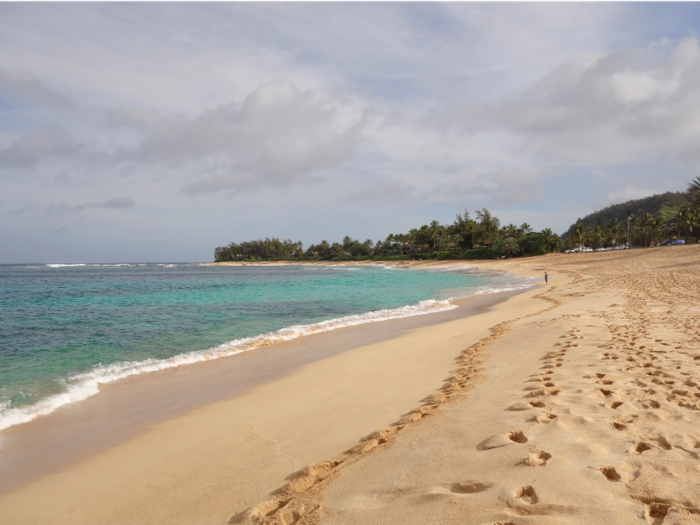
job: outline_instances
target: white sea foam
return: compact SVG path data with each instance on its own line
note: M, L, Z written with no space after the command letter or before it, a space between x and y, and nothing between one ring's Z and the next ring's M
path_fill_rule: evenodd
M85 264L80 263L82 264L46 264L47 267L55 268L68 267L82 267L87 265Z
M297 325L262 335L234 340L209 349L185 353L165 359L149 359L141 361L131 361L117 362L107 365L99 364L89 371L72 375L65 380L65 391L49 396L32 405L12 408L0 405L0 430L31 421L37 417L49 414L61 406L86 399L98 393L100 384L111 383L128 377L233 355L278 342L294 339L304 336L352 326L450 310L458 307L448 300L426 300L416 304L392 309L386 309L324 321L307 325Z

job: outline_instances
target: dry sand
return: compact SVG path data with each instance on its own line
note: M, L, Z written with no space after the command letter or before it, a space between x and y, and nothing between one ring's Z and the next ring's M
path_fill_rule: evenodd
M305 470L266 502L233 520L243 523L410 524L449 523L486 524L675 524L700 522L700 307L700 246L548 257L483 265L517 272L526 269L551 272L550 286L540 297L552 306L491 328L491 335L463 351L443 389L395 424L367 437L359 447Z
M700 246L683 246L621 252L552 256L475 264L527 276L550 272L550 285L515 296L486 313L414 330L394 339L358 348L306 365L289 375L233 399L213 404L158 424L127 441L0 497L0 523L122 523L391 524L472 523L476 524L605 523L675 524L700 522L700 300Z

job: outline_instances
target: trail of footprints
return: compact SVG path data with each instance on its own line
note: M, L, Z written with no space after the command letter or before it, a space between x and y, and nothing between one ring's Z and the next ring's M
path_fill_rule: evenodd
M544 425L551 423L559 417L551 411L545 401L559 395L561 391L553 381L553 375L559 367L563 366L564 358L569 350L578 346L575 341L582 338L578 333L579 329L572 329L563 336L566 340L563 346L558 343L561 348L547 353L542 359L542 365L539 372L526 381L529 385L525 387L525 399L530 401L517 403L507 409L512 411L527 410L533 408L544 409L539 413L524 421ZM546 467L553 455L543 450L538 450L522 429L499 436L494 436L484 441L477 449L486 450L513 443L520 444L530 443L530 455L520 460L518 464L530 467ZM525 485L515 490L514 495L523 505L532 506L537 505L541 501L535 488L531 485ZM493 525L513 525L512 522L498 522ZM615 475L611 471L607 471L606 477Z
M625 479L624 466L605 466L597 469L607 481L625 483L632 499L644 505L646 521L652 525L662 525L666 520L675 523L700 522L700 505L696 490L700 465L683 461L700 459L700 433L665 436L663 423L666 419L689 422L686 428L692 429L700 414L700 327L700 303L697 299L700 289L697 252L674 253L675 264L684 263L684 272L670 266L666 253L641 252L632 259L591 266L582 259L580 269L586 274L587 280L571 266L566 270L577 282L586 280L591 284L588 291L617 289L626 295L626 305L613 304L593 315L603 318L609 329L610 341L599 346L600 367L595 374L584 375L600 398L600 408L609 415L606 425L630 441L629 457L625 464L635 465L636 473L632 474L632 480ZM644 467L663 477L634 483ZM665 478L675 485L672 490L662 490ZM674 464L680 466L675 475L671 469ZM566 344L574 344L573 332Z
M300 471L286 484L273 493L274 498L259 504L235 515L229 520L229 524L262 525L291 525L314 524L320 522L321 506L315 502L323 488L341 469L358 461L373 450L393 442L400 431L438 409L441 404L457 399L463 391L467 391L480 371L483 358L480 352L484 347L505 333L513 322L549 311L562 303L545 292L534 297L552 303L549 307L541 311L495 325L489 329L490 335L467 348L456 359L458 368L452 376L447 379L441 391L432 394L425 399L423 404L401 418L389 428L375 432L361 440L359 444L329 461L323 461L312 465ZM451 492L461 494L474 494L488 489L490 485L478 483L454 483ZM524 443L528 440L522 431L509 432L505 437L508 443ZM536 452L530 464L542 467L551 456L545 452ZM531 401L528 407L544 407L542 401ZM552 414L546 414L541 422L545 423L557 417ZM526 490L522 496L530 502L534 498ZM548 291L551 295L558 287L553 286ZM558 391L548 391L547 395L556 395Z
M468 390L471 383L481 370L482 357L480 350L505 332L513 321L508 321L490 328L491 335L474 344L462 352L456 360L459 368L445 382L442 391L436 392L426 398L423 405L414 409L402 417L389 428L375 432L362 439L358 445L330 460L316 463L297 472L289 482L273 493L274 498L263 502L232 517L229 524L282 525L301 525L307 523L319 523L321 515L321 507L316 502L321 490L341 469L358 461L375 449L391 443L406 426L416 422L429 415L444 403L457 398L461 392ZM452 492L459 494L473 494L486 490L490 486L478 483L457 484L452 485ZM508 442L524 442L528 439L520 432L514 432L507 435Z
M600 359L606 370L583 377L594 380L598 391L603 395L605 408L611 410L612 420L608 423L612 429L630 436L630 440L634 443L629 452L638 456L655 449L662 451L679 450L691 459L700 459L700 437L688 436L681 442L673 444L663 435L651 435L644 437L635 423L641 416L636 413L614 416L614 412L626 405L633 411L659 411L672 414L674 404L678 409L700 410L700 381L696 381L687 370L700 365L700 356L685 345L666 342L651 335L651 321L638 306L647 307L632 300L632 308L627 310L625 324L607 324L611 336L610 343L598 346L611 350L600 354ZM700 507L676 503L668 498L632 497L646 506L646 518L650 524L661 525L669 512L674 506L693 515L700 515ZM615 467L598 468L609 482L625 481Z
M578 346L578 340L583 338L579 329L573 328L563 336L565 340L558 350L548 352L542 359L543 363L539 373L527 381L532 384L525 387L526 397L537 399L526 403L517 403L508 410L525 410L533 407L545 410L526 421L546 424L556 419L557 415L549 411L544 401L550 396L555 396L561 393L553 381L553 375L562 364L567 351ZM531 454L520 461L521 465L536 467L545 467L553 455L545 451L538 450L523 431L513 431L501 436L495 436L488 439L482 444L482 449L486 450L512 443L530 443ZM613 411L622 406L624 402L616 400L615 381L609 372L598 372L589 377L593 379L597 389L605 400L604 406ZM646 518L650 524L659 525L663 522L672 504L661 499L649 498L637 498L639 502L646 506ZM637 442L629 452L640 455L656 446L663 450L669 450L674 447L664 436ZM651 367L642 365L643 374L659 380L655 384L661 383L668 386L667 401L672 402L685 393L671 390L675 382ZM514 496L525 505L532 506L541 502L534 486L528 485L515 490ZM637 415L618 417L609 423L614 430L622 432L627 430L637 417ZM623 482L622 476L614 466L604 466L597 469L608 482ZM641 405L645 408L659 409L659 403L652 399L644 398ZM607 352L602 354L602 361L620 362L620 356ZM700 459L700 440L694 440L692 446L698 452L690 452L691 456ZM699 388L692 379L686 379L685 386ZM646 389L641 392L647 396L656 394L655 389ZM700 509L685 507L687 511L700 515ZM633 343L640 337L632 335L626 341ZM678 406L697 409L697 405L688 406L677 402ZM498 522L493 525L514 525L510 522L506 523ZM638 333L645 335L645 329L640 329ZM646 387L645 383L637 382L642 387ZM640 346L638 350L644 350L645 346ZM656 378L661 374L665 379Z
M463 391L467 391L482 369L483 356L480 351L487 345L505 333L513 322L546 312L562 303L545 292L534 297L552 303L549 307L541 311L495 325L489 329L490 335L467 348L456 359L458 369L447 379L441 391L433 393L424 400L424 404L405 415L389 428L375 432L361 440L358 445L330 460L316 463L299 471L289 482L271 494L274 498L263 502L232 517L228 524L263 525L291 525L314 524L320 522L322 507L316 503L324 486L345 467L358 461L375 449L393 442L399 433L407 426L420 420L439 408L441 404L458 399ZM461 494L474 494L488 489L490 485L478 483L454 483L451 492ZM509 443L524 443L528 440L522 431L509 432L504 438ZM536 452L528 464L543 466L551 456L545 452ZM542 401L531 401L527 407L544 407ZM557 417L552 414L546 414L541 422L545 423ZM537 499L526 490L522 496L529 501ZM545 395L556 395L558 391L549 390ZM552 286L547 292L553 293L558 287Z

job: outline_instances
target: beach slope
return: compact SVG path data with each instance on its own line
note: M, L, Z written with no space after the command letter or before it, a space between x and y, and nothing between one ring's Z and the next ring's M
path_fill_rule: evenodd
M455 373L438 395L429 397L410 419L372 436L372 446L358 461L346 454L337 457L338 465L312 478L301 493L288 486L277 511L267 502L268 516L249 514L245 520L258 523L397 524L459 523L478 524L671 524L700 523L700 263L700 246L549 257L484 265L499 269L550 271L550 286L539 298L549 301L550 307L492 327L491 336L468 348L457 360Z

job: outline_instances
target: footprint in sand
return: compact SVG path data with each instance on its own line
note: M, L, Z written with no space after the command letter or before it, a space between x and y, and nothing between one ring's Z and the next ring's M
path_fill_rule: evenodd
M529 440L527 438L522 431L515 431L507 434L508 439L516 443L525 443Z
M468 483L454 483L451 488L451 492L458 494L474 494L478 493L483 492L489 489L492 485L488 484L467 482Z
M526 443L528 439L522 431L515 431L504 434L490 437L477 445L477 450L488 450L505 446L510 445L515 443L520 444Z
M660 447L665 450L670 450L673 448L669 441L663 436L661 436L656 440Z
M531 404L527 403L520 402L513 405L504 410L511 411L521 411L528 410L532 408L533 408Z
M532 397L551 396L555 396L559 394L560 390L551 388L544 388L532 392L526 395L528 396L525 397Z
M640 501L647 506L647 521L655 525L662 523L664 519L667 515L670 508L670 504L664 501L650 498L640 498Z
M545 413L533 417L532 420L537 422L540 424L547 424L549 423L558 417L557 415L550 413Z
M653 448L650 444L643 442L639 442L633 449L637 454L641 454L646 451L650 450Z
M536 451L534 454L520 461L520 464L531 466L546 466L548 460L551 459L552 455L546 452L542 451Z
M614 467L602 467L604 468L597 469L605 476L608 481L616 482L620 480L621 476L618 473Z
M539 500L534 488L531 486L524 486L516 491L516 497L530 504L536 504Z

